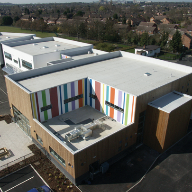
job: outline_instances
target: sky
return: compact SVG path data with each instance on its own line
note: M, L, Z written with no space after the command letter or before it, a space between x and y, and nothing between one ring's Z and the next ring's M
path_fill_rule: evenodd
M83 1L79 0L0 0L0 3L6 3L10 2L8 3L18 4L22 4L37 3L56 3L54 2L58 3L62 3L77 2L85 2L89 3L94 1L92 0L81 0ZM99 0L94 0L97 1Z

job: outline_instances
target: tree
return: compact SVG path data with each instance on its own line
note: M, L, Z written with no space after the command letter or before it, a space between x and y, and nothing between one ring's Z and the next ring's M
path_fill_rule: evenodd
M76 13L76 17L77 16L83 17L84 13L85 12L79 11Z
M141 35L140 44L141 46L148 45L149 41L149 37L148 33L144 32L146 33L144 33Z
M13 20L15 21L13 22L17 22L20 18L17 16L15 16Z
M181 52L182 50L182 45L181 34L177 29L175 33L173 36L172 40L170 42L170 49L174 52Z
M27 8L26 7L24 11L27 16L29 13L29 9Z
M118 16L116 12L113 16L114 19L118 19Z
M161 35L159 44L161 48L164 48L166 45L168 40L169 34L168 32L163 31L162 35Z
M11 25L13 23L13 19L9 16L4 16L2 19L2 25Z

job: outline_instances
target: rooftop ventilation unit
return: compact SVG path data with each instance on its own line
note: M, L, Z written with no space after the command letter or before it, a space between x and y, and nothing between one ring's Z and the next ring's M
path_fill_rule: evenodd
M9 38L11 37L7 37L5 38Z
M61 45L56 44L55 47L59 47Z
M145 73L144 76L149 76L153 74L147 73Z
M38 44L34 43L33 46L36 46Z
M54 52L58 52L60 50L57 49L55 50L54 51Z
M44 46L41 48L45 49L49 47Z

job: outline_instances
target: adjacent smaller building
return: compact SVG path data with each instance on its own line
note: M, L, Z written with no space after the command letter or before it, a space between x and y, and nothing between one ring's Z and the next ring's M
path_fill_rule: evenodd
M36 39L23 41L3 43L2 45L3 51L3 55L5 63L5 67L3 69L6 73L11 74L17 73L20 72L43 67L47 66L47 62L66 59L70 56L86 54L89 52L92 53L93 51L92 52L93 45L79 42L65 39L56 37L47 37L49 38Z
M135 48L135 54L146 56L150 56L148 57L153 56L154 56L159 53L160 53L160 46L153 45L149 45L147 46L139 47Z
M180 139L184 136L187 132L191 109L192 103L192 97L188 95L175 91L172 92L152 102L148 103L146 118L145 124L145 128L144 143L150 147L158 151L159 152L163 152Z
M4 58L2 48L2 44L4 43L17 42L22 41L29 40L37 38L35 34L31 34L19 33L14 33L4 32L0 32L0 65L3 66L4 66L5 62L4 63Z

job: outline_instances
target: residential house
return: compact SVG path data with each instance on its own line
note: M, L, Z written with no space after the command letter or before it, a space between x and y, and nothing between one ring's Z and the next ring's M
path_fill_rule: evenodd
M147 56L151 57L156 55L156 54L160 53L160 46L152 45L148 45L146 46L140 47L136 47L135 50L135 54L146 56Z
M136 30L137 34L141 35L146 32L147 33L150 35L152 35L158 32L157 28L155 27L150 27L142 26L138 26Z
M191 49L192 47L192 35L191 37L188 33L184 33L182 36L182 43L186 48Z

